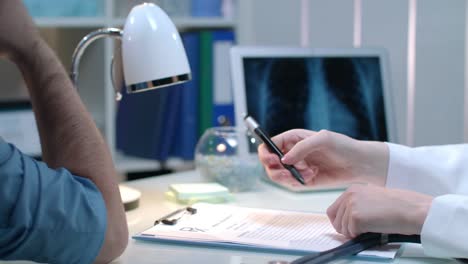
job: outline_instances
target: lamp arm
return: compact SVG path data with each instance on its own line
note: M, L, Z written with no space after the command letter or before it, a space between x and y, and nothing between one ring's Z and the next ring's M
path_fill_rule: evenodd
M75 49L72 58L72 65L70 75L71 79L76 88L78 86L79 64L82 56L86 48L93 42L98 39L105 37L110 37L114 38L121 39L123 34L123 30L116 28L102 28L104 29L99 29L88 34L81 40Z

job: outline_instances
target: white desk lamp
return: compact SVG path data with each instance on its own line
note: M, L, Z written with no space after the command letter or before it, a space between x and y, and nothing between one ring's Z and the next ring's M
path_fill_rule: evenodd
M145 3L136 6L131 10L126 20L123 30L115 28L108 28L100 29L90 33L81 40L74 52L72 60L71 78L75 86L77 86L79 63L85 49L95 40L105 37L120 38L122 42L122 65L127 93L134 93L167 86L187 81L191 78L189 63L179 34L175 26L166 13L155 4ZM138 191L119 185L122 199L127 210L138 206L139 199L141 195ZM121 98L119 87L115 87L117 101Z

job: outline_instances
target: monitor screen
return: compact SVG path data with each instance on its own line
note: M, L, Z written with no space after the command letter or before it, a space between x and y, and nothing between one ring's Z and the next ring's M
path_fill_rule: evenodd
M242 58L246 107L246 112L255 118L264 129L272 136L294 128L304 128L318 131L324 129L341 133L357 139L370 140L388 141L381 63L379 56L335 56L331 55L323 56L318 55L302 56L261 56L257 57L253 55Z
M293 128L303 128L317 131L324 129L341 133L357 139L368 140L391 141L389 134L393 128L391 110L391 102L385 99L388 88L385 83L382 56L377 52L367 52L352 50L337 50L322 52L306 49L264 49L256 54L257 47L252 50L244 48L240 48L234 55L233 60L239 63L233 63L233 75L236 115L243 115L247 113L257 120L266 132L273 136Z

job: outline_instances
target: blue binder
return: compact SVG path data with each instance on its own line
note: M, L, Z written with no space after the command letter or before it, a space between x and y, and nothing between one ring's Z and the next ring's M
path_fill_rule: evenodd
M217 30L212 32L213 48L212 47L213 57L213 83L213 111L212 122L213 126L234 126L235 122L231 76L230 65L230 48L235 44L235 36L233 30Z
M161 137L159 141L160 143L157 149L159 149L158 156L158 160L165 161L171 156L170 150L172 145L180 139L176 136L176 131L181 129L177 123L180 115L179 113L181 109L180 105L182 88L185 88L181 85L164 88L167 89L165 108L162 112L163 115L162 118L165 121L162 127L160 127L161 131Z
M128 155L151 159L160 159L160 155L159 150L164 122L164 110L166 106L167 100L168 89L158 89L148 91L144 93L130 94L123 97L119 105L116 120L116 141L117 149Z
M180 107L178 120L174 134L176 138L172 144L171 155L186 160L193 160L195 148L198 138L198 115L199 73L200 57L199 50L200 40L198 32L185 32L181 37L186 51L190 66L192 79L185 83L180 85Z

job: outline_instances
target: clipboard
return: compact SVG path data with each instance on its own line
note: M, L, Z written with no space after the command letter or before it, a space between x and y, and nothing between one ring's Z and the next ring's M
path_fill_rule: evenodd
M329 250L349 241L335 231L325 214L305 212L288 211L252 208L228 205L197 203L191 206L182 208L155 220L154 226L134 236L134 239L139 240L188 246L197 246L234 249L296 255L304 255ZM375 259L391 259L395 258L399 245L387 245L375 249L363 251L358 256Z

